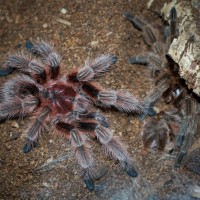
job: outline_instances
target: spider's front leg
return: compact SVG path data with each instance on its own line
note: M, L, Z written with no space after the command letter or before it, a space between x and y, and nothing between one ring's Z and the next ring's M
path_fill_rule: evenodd
M113 107L122 112L137 114L142 114L153 115L156 113L155 112L152 107L149 107L149 105L147 105L140 101L133 95L127 92L111 90L107 90L102 88L91 82L84 82L86 83L82 83L82 87L81 88L84 93L97 105L108 108Z
M9 69L13 69L17 70L22 73L24 74L28 74L30 76L35 80L36 80L41 83L47 82L46 81L46 72L44 68L42 63L35 59L32 59L30 55L27 55L18 53L16 54L10 55L6 62L6 64Z
M50 67L50 71L47 73L51 75L51 79L56 79L58 77L60 70L61 56L54 50L53 45L50 44L46 42L42 41L38 42L33 43L30 49L30 51L42 59L42 62L46 65Z
M152 69L152 76L154 77L156 72L161 70L163 66L163 63L161 57L162 57L164 52L163 45L162 43L158 41L158 34L156 30L151 26L150 25L143 22L136 17L132 15L129 13L124 13L124 17L130 21L131 21L135 28L142 32L143 33L143 37L146 43L152 48L153 52L145 55L140 55L134 56L129 58L128 63L132 64L147 65Z

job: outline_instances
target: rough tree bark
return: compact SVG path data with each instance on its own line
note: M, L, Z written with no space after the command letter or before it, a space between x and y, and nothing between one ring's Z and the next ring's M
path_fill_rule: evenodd
M179 66L179 72L181 77L185 80L187 85L189 89L193 89L193 92L200 96L200 19L199 21L200 14L199 12L200 8L200 0L190 0L192 1L184 0L180 1L176 0L173 0L170 4L165 4L161 11L166 19L169 19L169 12L172 6L175 6L177 11L178 25L178 36L173 41L168 52Z

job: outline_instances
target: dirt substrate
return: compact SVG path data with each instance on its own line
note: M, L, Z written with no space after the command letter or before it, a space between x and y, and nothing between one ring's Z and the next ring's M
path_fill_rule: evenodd
M101 199L114 200L151 200L158 199L183 200L196 199L200 193L199 176L182 168L174 168L174 157L164 153L144 153L140 132L142 122L133 116L105 110L101 111L107 118L111 127L116 135L120 136L129 147L129 151L135 163L136 168L139 173L138 178L131 178L121 171L117 162L111 160L101 152L100 145L95 141L91 142L97 163L98 169L101 174L107 173L101 178L95 182L96 188L94 192L88 191L79 175L80 169L70 149L70 145L61 138L52 134L50 130L45 131L40 138L40 146L27 155L22 152L23 140L22 134L31 119L8 121L0 124L1 135L0 156L0 199L10 200L15 199L33 199L42 200L46 199L93 200ZM33 40L41 38L54 43L63 58L62 67L62 73L66 73L75 66L82 66L85 59L97 56L103 53L112 53L119 58L116 66L97 81L107 88L128 90L142 98L153 85L149 72L145 67L129 65L126 60L132 55L144 53L147 49L140 32L134 29L130 23L124 19L122 15L124 11L130 11L148 21L159 21L155 13L147 10L147 0L141 0L101 0L97 1L91 0L52 1L48 0L14 0L6 1L0 0L0 60L1 66L9 52L25 50L25 43L27 39ZM158 12L165 1L155 0L151 9ZM0 77L2 83L12 76Z

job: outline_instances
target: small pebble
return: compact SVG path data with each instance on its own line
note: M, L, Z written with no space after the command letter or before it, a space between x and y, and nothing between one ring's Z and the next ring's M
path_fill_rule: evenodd
M19 128L19 124L18 123L14 121L11 125L11 127L15 128Z
M51 186L46 182L43 182L42 185L48 188Z
M66 14L67 12L68 11L64 8L62 8L60 12L63 14Z
M96 46L98 43L98 41L92 41L91 44L91 46Z
M48 28L48 24L46 23L42 25L44 29Z

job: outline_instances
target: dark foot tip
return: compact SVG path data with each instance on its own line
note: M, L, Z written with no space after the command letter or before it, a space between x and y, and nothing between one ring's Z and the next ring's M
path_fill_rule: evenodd
M124 12L123 15L123 17L129 20L131 19L129 18L134 18L134 17L131 13L127 12Z
M25 45L27 49L27 50L32 51L34 45L33 44L30 40L27 40L25 44Z
M117 62L118 58L117 56L113 56L111 61L113 65L114 64Z
M138 175L137 171L132 167L132 168L126 171L127 174L132 177L137 177Z
M155 116L157 114L155 110L153 108L149 108L148 111L148 115L151 116Z
M180 152L178 156L177 157L177 158L175 165L176 168L182 167L181 166L183 163L185 157L187 153L185 152Z
M137 177L138 175L137 171L135 169L131 163L125 162L124 163L124 170L129 176L133 177Z
M23 147L23 153L29 153L32 149L37 147L38 146L38 142L37 141L33 141L27 140L24 146Z
M93 181L91 179L87 179L83 181L85 182L83 183L85 183L88 190L93 191L95 187Z
M135 57L131 57L129 58L128 59L128 63L131 64L136 64L137 62L136 63L136 58Z

